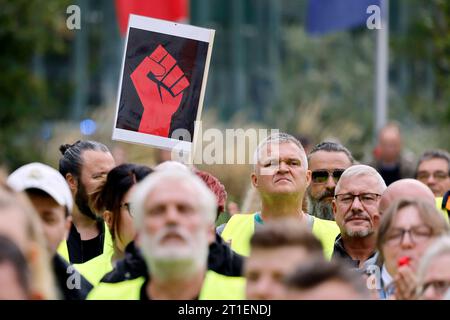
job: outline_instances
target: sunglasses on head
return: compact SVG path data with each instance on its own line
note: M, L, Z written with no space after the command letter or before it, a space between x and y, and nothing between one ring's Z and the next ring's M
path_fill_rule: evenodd
M330 175L331 176L332 176L335 183L337 183L337 182L345 170L341 169L338 169L334 170L320 170L312 171L312 182L315 183L326 183Z

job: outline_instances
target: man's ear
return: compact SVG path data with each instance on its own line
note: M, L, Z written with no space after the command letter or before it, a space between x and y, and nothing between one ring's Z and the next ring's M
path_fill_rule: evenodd
M307 187L310 185L312 177L312 171L310 170L306 170L306 181Z
M66 219L64 228L65 230L64 235L64 239L67 239L69 234L72 223L72 216L68 216Z
M253 172L251 175L251 182L253 186L253 187L257 188L258 186L258 179L257 175Z
M103 213L103 219L108 226L108 227L111 231L112 227L112 212L108 210L105 210Z
M333 215L336 216L337 207L336 202L336 201L334 198L332 201L332 207Z
M77 189L78 185L78 181L71 173L67 173L65 178L73 194Z

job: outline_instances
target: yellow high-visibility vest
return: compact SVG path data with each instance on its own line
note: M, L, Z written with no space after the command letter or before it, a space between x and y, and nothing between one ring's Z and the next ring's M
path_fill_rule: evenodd
M448 214L446 210L447 209L442 209L442 207L443 197L436 197L435 200L436 206L439 211L440 212L441 212L445 219L447 223L449 223L449 219Z
M241 300L245 299L245 278L241 277L232 277L221 275L210 270L209 269L206 273L202 288L199 296L199 300ZM89 300L139 300L141 289L145 282L145 277L142 276L137 278L114 283L100 282L89 294L87 298Z
M105 274L113 270L112 261L112 257L114 253L114 247L111 234L105 222L104 227L105 233L103 247L103 253L83 263L72 264L76 270L88 280L93 286L97 285ZM67 241L62 241L57 250L57 251L66 261L70 263Z
M228 242L233 250L238 253L245 256L249 256L250 252L250 240L255 230L255 217L256 213L252 214L234 214L227 223L221 235L224 241ZM321 242L324 250L324 255L327 259L331 259L332 253L333 253L335 240L340 231L338 227L334 221L325 220L314 217L314 222L312 232Z

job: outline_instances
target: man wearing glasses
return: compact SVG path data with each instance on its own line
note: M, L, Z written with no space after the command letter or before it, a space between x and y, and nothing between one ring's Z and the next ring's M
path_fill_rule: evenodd
M442 207L443 198L445 193L450 191L450 154L443 150L430 150L432 151L427 151L420 157L415 175L416 179L424 183L432 190L434 195L436 198L436 204L439 209L444 208L445 204Z
M340 230L340 234L336 238L333 254L333 259L342 259L352 267L365 270L370 265L374 264L376 260L376 238L380 220L380 216L378 208L380 198L386 188L386 184L381 176L374 168L364 165L355 165L345 170L338 182L335 189L335 196L332 204L335 220Z
M344 171L349 167L354 164L354 160L349 150L340 144L333 142L321 142L312 149L308 156L308 164L309 168L312 172L312 176L311 183L307 189L307 195L308 213L321 219L334 220L334 216L332 206L332 201L334 197L336 184Z

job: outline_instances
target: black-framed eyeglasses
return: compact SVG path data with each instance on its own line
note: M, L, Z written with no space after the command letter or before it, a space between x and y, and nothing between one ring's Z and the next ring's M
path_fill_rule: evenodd
M124 203L120 205L120 208L126 208L126 209L131 217L133 217L130 206L130 202L126 202L128 203Z
M312 171L312 182L318 184L325 183L327 182L329 177L332 176L335 183L337 183L339 179L345 170L343 169L338 169L334 170L318 170Z
M381 194L373 193L363 193L355 195L356 194L345 193L347 194L339 194L335 195L335 200L344 205L349 206L353 204L355 198L357 197L362 204L368 206L372 206L377 204L377 200L381 197Z
M429 239L433 234L432 229L427 226L416 226L409 229L396 228L388 234L386 239L386 243L390 245L401 245L404 239L405 234L408 233L412 243L416 244L421 243Z

